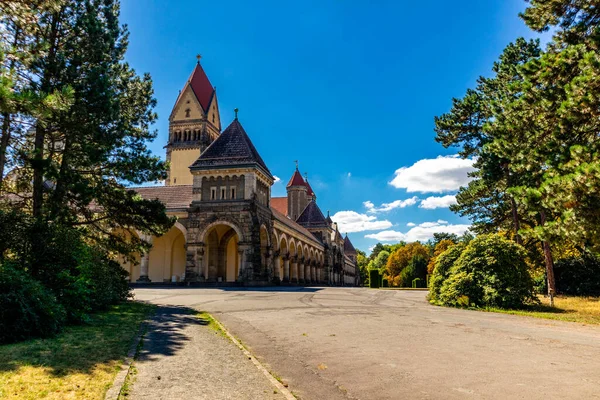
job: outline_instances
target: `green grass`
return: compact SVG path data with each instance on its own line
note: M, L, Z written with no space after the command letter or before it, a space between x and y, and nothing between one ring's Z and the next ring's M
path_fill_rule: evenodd
M219 334L229 340L229 338L226 334L221 328L215 321L215 320L209 313L205 312L201 312L196 315L196 316L199 320L200 319L202 324L207 326L211 329L217 334Z
M48 339L36 339L14 344L0 346L0 398L29 399L63 399L67 398L88 399L102 399L106 391L110 386L143 320L154 310L154 306L142 303L130 301L113 307L108 311L92 315L88 324L66 327L64 331L55 337Z
M549 297L539 296L541 304L528 307L522 310L490 309L486 309L485 311L527 316L538 318L557 320L587 324L600 325L600 298L596 297L555 296L555 307L550 307Z

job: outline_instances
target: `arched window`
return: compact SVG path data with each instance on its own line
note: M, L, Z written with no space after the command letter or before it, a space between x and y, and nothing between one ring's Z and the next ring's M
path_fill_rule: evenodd
M215 121L215 115L213 112L212 119L213 124Z
M185 110L185 115L186 113L185 117L188 118L190 117L190 113L191 111L189 108Z

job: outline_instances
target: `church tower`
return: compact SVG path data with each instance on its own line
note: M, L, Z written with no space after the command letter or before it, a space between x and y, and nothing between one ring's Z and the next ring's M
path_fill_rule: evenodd
M300 173L296 164L296 169L289 181L286 187L287 192L288 210L288 217L295 221L303 212L308 203L308 189L305 182Z
M200 63L200 56L198 56L198 62L193 72L180 92L169 118L169 138L166 148L166 157L170 164L168 175L165 185L192 185L193 179L189 168L198 158L203 151L219 136L221 129L221 124L216 92L209 80Z

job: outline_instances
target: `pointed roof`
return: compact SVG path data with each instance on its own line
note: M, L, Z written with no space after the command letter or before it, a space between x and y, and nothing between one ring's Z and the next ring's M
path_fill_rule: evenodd
M327 213L326 221L329 225L330 227L333 222L331 218L330 219L330 214L329 209Z
M205 169L236 166L259 166L273 180L272 175L240 123L236 118L206 150L199 157L190 168L193 169Z
M302 177L298 169L297 167L294 173L288 183L286 187L287 188L288 188L292 186L306 186L306 183Z
M214 94L215 90L210 82L199 61L198 62L188 81L194 93L200 104L205 112L207 112Z
M344 253L356 253L356 250L352 244L347 234L344 240Z
M305 185L307 188L307 195L310 196L316 196L310 185L308 181L308 179L305 180Z
M314 200L310 201L296 221L299 224L305 227L322 227L328 225L323 214Z

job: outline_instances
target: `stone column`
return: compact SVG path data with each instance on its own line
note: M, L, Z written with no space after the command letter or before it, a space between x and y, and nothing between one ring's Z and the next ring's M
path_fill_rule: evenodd
M306 264L305 270L305 274L307 283L315 283L314 277L311 272L312 266L312 261L310 261L310 262Z
M277 251L273 253L274 259L274 278L279 281L281 281L282 277L280 275L281 259L278 251Z
M284 274L283 281L287 283L291 282L290 281L290 261L289 254L287 254L283 257L284 263Z
M203 244L201 244L196 247L196 264L195 268L198 280L199 280L201 276L204 271L204 262L205 248ZM204 276L205 281L206 280L206 276Z
M305 277L304 264L304 260L302 257L299 261L298 266L298 282L300 283L304 283L307 279L307 277Z
M311 266L311 279L314 283L315 282L317 281L316 274L316 267L313 263Z
M152 281L149 278L149 254L151 249L148 249L145 253L141 254L140 265L140 276L137 282L140 283L148 283ZM141 240L145 241L152 245L153 237L149 235L144 234L140 234L139 236Z
M238 272L238 281L243 281L245 276L245 249L240 246L238 248L238 252L239 258L238 256L239 261Z
M291 261L292 261L291 266L291 282L294 283L298 283L298 262L297 257L293 257Z

